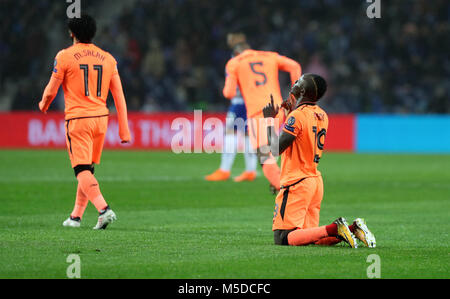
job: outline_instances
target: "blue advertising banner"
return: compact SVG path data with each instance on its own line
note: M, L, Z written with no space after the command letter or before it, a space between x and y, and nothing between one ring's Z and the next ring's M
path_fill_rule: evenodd
M356 152L373 152L396 153L450 153L450 115L387 115L360 114L356 115L355 138Z

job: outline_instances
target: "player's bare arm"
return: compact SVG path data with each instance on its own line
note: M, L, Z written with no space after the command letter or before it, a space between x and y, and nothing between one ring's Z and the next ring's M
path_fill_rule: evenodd
M268 142L270 147L271 153L275 156L281 155L292 143L295 139L295 136L282 131L279 137L277 134L275 128L273 124L272 124L267 127L268 133ZM278 106L274 106L273 96L271 94L271 100L268 105L263 108L263 114L264 118L274 118L278 114L279 110Z
M269 145L271 149L271 153L275 156L279 156L280 155L292 144L296 137L283 131L282 130L280 136L277 135L274 126L269 126L268 129L268 137ZM278 148L277 150L277 146L278 144Z

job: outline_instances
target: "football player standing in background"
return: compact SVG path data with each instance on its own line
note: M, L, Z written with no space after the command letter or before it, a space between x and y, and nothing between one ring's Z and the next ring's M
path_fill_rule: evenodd
M226 76L225 85L223 91L225 98L231 99L236 95L236 91L238 86L243 96L247 111L248 127L251 143L258 156L264 174L270 184L272 189L280 190L280 171L275 158L271 155L267 140L267 129L260 120L264 121L262 110L266 103L266 99L273 95L275 104L280 105L282 101L278 75L279 70L289 72L292 85L300 76L301 72L301 68L300 64L291 59L274 52L252 50L246 40L234 45L233 52L239 54L229 60L226 66ZM279 117L284 117L283 111Z
M311 244L326 245L332 245L344 240L353 248L357 247L355 235L369 247L375 247L376 243L374 236L367 227L363 219L357 218L350 227L344 218L340 217L330 225L319 226L319 218L320 208L323 196L323 182L321 174L317 167L323 151L328 125L328 117L325 111L316 104L324 94L327 87L325 80L320 76L313 74L304 74L292 87L289 98L281 105L290 112L279 137L273 125L268 127L269 144L273 153L280 153L282 158L281 169L281 189L276 199L273 221L274 241L276 245L290 245L299 246ZM277 115L279 108L274 102L272 97L270 104L263 108L264 118L272 118Z
M79 18L73 18L68 21L69 32L73 42L72 46L59 52L56 56L51 78L43 93L42 99L39 103L39 109L45 113L56 95L62 83L65 101L65 116L66 142L71 164L78 182L75 206L69 218L63 222L63 226L79 227L84 212L89 200L95 206L99 213L98 221L94 229L105 229L108 224L116 220L116 215L110 208L103 197L94 174L94 164L99 164L107 128L109 111L106 105L108 90L112 93L117 111L119 123L119 134L122 143L130 142L130 134L128 126L126 104L121 82L117 68L117 63L111 54L95 46L92 42L96 32L96 22L91 16L83 15Z
M211 174L205 177L206 180L211 181L218 181L227 180L230 176L230 171L235 159L237 150L238 139L235 132L244 138L245 152L244 150L245 170L240 176L234 178L234 182L253 181L256 176L257 157L255 153L250 150L250 142L248 134L248 128L245 123L247 119L247 113L244 101L240 92L239 88L237 88L236 95L230 100L231 104L230 104L226 118L226 131L224 141L223 151L221 157L221 161L220 168ZM246 41L245 35L241 33L229 33L227 36L227 43L230 48L233 49L235 45ZM236 125L237 121L241 121L243 125L242 126ZM239 54L240 53L233 53L233 57Z

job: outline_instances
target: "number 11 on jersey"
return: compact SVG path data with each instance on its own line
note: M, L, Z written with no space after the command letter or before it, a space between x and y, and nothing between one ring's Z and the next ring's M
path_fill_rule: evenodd
M101 65L94 65L93 68L97 73L97 97L101 97L102 78L103 72L103 66ZM83 70L84 76L84 80L85 96L90 96L88 83L89 73L89 66L86 64L80 64L80 69Z

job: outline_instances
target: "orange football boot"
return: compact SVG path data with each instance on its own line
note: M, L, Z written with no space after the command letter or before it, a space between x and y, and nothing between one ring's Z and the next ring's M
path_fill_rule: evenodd
M216 171L209 175L205 176L205 180L210 181L224 181L229 179L230 175L230 171L225 171L221 169L216 170Z
M256 172L254 171L244 171L242 174L234 178L234 181L237 182L247 181L251 181L255 180L256 176Z

